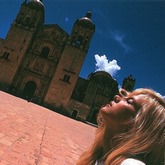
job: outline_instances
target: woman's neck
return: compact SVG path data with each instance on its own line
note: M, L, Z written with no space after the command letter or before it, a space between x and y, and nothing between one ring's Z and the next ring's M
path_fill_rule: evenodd
M121 128L116 129L115 127L115 129L107 127L105 127L103 135L103 152L102 157L104 157L115 145L113 141L113 137L117 135L122 132L121 129Z
M102 157L103 157L110 151L112 147L112 142L111 144L112 140L112 139L116 133L115 133L112 131L106 128L105 128L103 136L103 152Z

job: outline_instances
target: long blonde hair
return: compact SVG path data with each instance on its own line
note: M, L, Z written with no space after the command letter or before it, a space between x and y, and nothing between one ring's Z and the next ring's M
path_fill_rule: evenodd
M129 96L140 95L144 96L143 102L141 107L134 118L129 121L131 127L127 132L121 133L109 140L115 142L116 145L112 147L112 148L105 157L105 165L120 165L123 160L127 158L139 158L146 162L146 164L155 165L163 165L164 152L165 146L165 100L155 92L149 89L138 89L130 93L128 93L122 90L119 94L124 98L127 94L129 98ZM100 126L99 126L97 130L95 139L93 143L90 148L81 155L76 165L94 165L97 160L101 158L103 151L103 137L105 126L104 128L104 123L101 118L99 113L98 120Z

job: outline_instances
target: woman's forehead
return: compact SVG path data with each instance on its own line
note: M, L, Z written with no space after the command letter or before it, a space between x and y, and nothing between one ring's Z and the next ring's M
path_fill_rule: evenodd
M135 92L130 93L125 97L137 97L135 96L140 97L144 97L148 96L143 93L139 93L135 91Z

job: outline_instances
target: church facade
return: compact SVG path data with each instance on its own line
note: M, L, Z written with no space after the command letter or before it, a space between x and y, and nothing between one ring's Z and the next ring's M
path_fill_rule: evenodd
M104 104L109 100L113 98L118 91L118 84L107 72L100 71L89 75L87 80L79 77L79 74L89 48L92 37L95 31L95 26L91 19L91 13L87 12L85 17L77 19L73 25L71 34L67 34L61 27L56 24L44 24L44 6L42 2L37 0L31 0L29 1L25 0L22 4L18 13L9 30L5 39L0 39L0 89L14 95L34 102L47 107L63 109L67 112L70 117L82 120L87 120L94 122L100 106ZM129 87L129 90L132 90L135 82L133 78L128 80L128 82L126 77L123 87Z

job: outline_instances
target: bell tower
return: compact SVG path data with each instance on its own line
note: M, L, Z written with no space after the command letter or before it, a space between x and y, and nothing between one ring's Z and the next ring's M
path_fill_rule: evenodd
M16 72L18 68L21 64L23 59L26 54L27 50L29 49L33 42L33 39L41 26L44 22L44 7L41 1L37 0L31 0L29 1L25 0L22 4L18 13L10 28L6 37L1 47L0 48L0 69L1 67L0 81L7 85L10 85Z
M90 11L89 10L86 14L86 16L80 19L77 19L74 24L70 37L68 43L68 45L70 45L74 47L78 48L84 51L88 51L89 46L90 42L91 39L95 30L95 26L92 22L91 19L91 15L92 15Z
M89 48L89 45L95 30L95 26L92 21L91 18L91 12L87 12L86 16L76 20L73 27L72 31L69 37L66 45L64 49L55 74L53 78L49 89L44 101L52 105L58 106L62 105L67 106L67 104L72 94L74 88L82 66Z
M130 76L129 76L123 80L122 88L130 92L133 91L136 80L134 79L133 78L131 74Z

